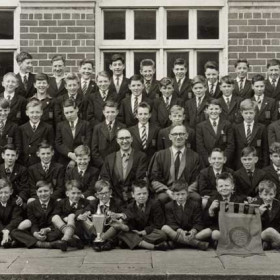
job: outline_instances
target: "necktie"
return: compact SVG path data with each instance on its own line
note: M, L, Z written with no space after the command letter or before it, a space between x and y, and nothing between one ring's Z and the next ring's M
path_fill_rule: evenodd
M179 79L178 82L178 88L180 92L182 84L182 79Z
M75 203L72 203L72 207L73 209L77 209L77 203L73 202Z
M213 128L215 132L216 134L217 132L217 123L215 119L213 122Z
M243 84L244 78L240 78L239 91L241 92L243 89Z
M275 91L276 87L276 79L272 79L272 85Z
M257 99L258 107L260 111L262 101L260 96L258 96Z
M118 79L120 79L118 75L116 78L116 89L117 93L119 93L120 87L120 80Z
M151 85L151 81L146 81L146 92L149 93Z
M142 127L142 135L141 139L142 143L142 146L144 150L147 148L147 140L146 127L144 124Z
M108 128L110 134L112 130L112 122L111 120L108 124Z
M11 173L12 173L10 169L11 168L6 168L5 173L6 171L6 176L9 177L10 177Z
M35 123L32 127L33 132L37 131L36 130L36 126Z
M69 99L70 99L75 102L75 95L70 95Z
M220 173L218 171L215 176L217 179L219 177Z
M102 91L102 98L105 103L107 96L106 91Z
M43 203L42 202L41 206L44 211L48 210L47 209L47 204Z
M249 123L247 126L247 133L246 137L247 143L248 145L251 141L252 131L251 130L251 126Z
M74 130L74 122L72 121L70 121L70 126L71 130Z
M123 178L125 178L126 174L127 164L128 166L129 154L127 153L123 153L122 159L123 171Z
M199 109L201 105L202 99L202 97L198 97L197 108Z
M228 97L226 99L226 104L229 109L230 106L230 101Z
M142 210L140 211L144 213L145 209L145 204L141 203L140 205L139 203L139 209Z
M88 82L84 81L82 89L83 94L85 95L87 91L87 83Z
M134 104L134 109L133 112L135 118L137 114L138 104L138 97L135 97Z
M80 170L79 173L79 174L82 178L84 174L84 171Z
M169 102L169 97L166 97L166 108L169 112L170 107Z
M25 90L27 90L27 86L28 80L27 79L27 75L24 75L23 83L24 85Z
M252 182L253 174L254 173L250 170L247 170L248 176L251 182Z
M47 173L48 169L48 165L44 165L43 168L46 173Z
M8 94L7 96L7 100L10 101L11 99L11 95Z
M213 96L214 94L214 84L212 83L210 87L210 95Z
M280 168L277 168L277 173L279 181L280 181Z
M4 128L4 122L2 121L0 121L0 135L2 136Z
M175 180L179 179L178 178L178 176L180 165L180 157L181 151L177 151L177 153L175 161Z

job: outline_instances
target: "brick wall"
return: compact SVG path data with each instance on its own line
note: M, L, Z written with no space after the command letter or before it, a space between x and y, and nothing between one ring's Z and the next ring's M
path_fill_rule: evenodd
M260 1L250 2L250 6L242 1L237 1L231 0L229 4L228 37L228 43L229 73L235 72L233 65L237 58L247 58L251 66L250 77L251 77L256 73L266 74L266 66L267 60L274 58L280 59L280 8L279 1L271 1L271 4L267 1Z
M25 50L31 53L34 58L34 67L33 72L37 73L40 72L51 73L51 58L56 54L63 54L66 58L67 71L77 72L79 61L85 57L94 61L95 45L95 31L94 8L89 5L87 8L75 7L69 8L69 3L66 8L60 7L22 7L20 19L20 42L21 50Z

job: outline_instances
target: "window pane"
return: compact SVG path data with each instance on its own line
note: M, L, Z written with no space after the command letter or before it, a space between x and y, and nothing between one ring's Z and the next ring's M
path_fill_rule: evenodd
M112 75L112 71L109 68L110 62L111 64L111 59L112 55L117 54L121 54L124 58L126 62L126 53L124 52L120 52L116 51L114 52L105 52L104 55L104 70L109 72L110 74L111 75ZM124 71L124 77L125 75L125 69Z
M144 59L152 59L156 64L156 53L154 52L135 52L134 55L134 73L136 74L140 74L140 62Z
M3 92L4 90L4 88L2 86L2 79L4 75L8 72L13 72L13 59L14 55L13 52L5 52L1 53L0 51L0 92Z
M197 17L198 33L197 35L198 39L219 39L219 11L197 11Z
M167 11L167 39L188 39L189 36L188 31L188 11Z
M135 32L134 37L134 39L156 39L156 12L154 11L135 11L134 14L135 18L134 27Z
M104 11L104 39L112 40L117 39L125 39L125 11Z
M174 77L174 74L172 70L173 69L173 65L174 61L178 58L183 58L186 62L187 67L189 70L189 53L187 52L168 52L167 55L167 73L168 77ZM188 77L188 72L187 75Z
M198 52L197 55L197 74L200 75L204 75L205 71L204 70L204 66L207 61L215 61L219 66L219 52Z
M13 39L13 31L14 27L13 18L13 11L0 11L0 40L3 39Z

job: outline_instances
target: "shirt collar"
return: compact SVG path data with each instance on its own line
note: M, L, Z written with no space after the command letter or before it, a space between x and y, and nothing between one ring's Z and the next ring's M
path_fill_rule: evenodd
M40 123L40 120L37 124L33 124L30 120L29 123L30 123L32 130L34 125L36 126L36 130L37 129Z
M23 82L25 76L27 77L27 81L29 77L29 73L26 73L24 74L20 72L19 73L21 77Z
M274 163L273 166L276 172L278 172L278 168ZM279 168L280 170L280 167Z
M6 163L5 166L5 171L8 167L10 171L13 172L14 166L16 165L14 165L11 167L6 166Z
M42 161L41 164L44 169L44 165L45 166L49 169L50 165L50 163L46 164L45 165Z
M213 126L213 122L215 121L217 123L217 127L219 123L219 118L215 119L216 120L213 120L209 118L209 120L212 126Z
M104 204L102 201L99 201L99 207L104 205L109 208L110 206L110 199L108 202Z
M115 121L114 119L111 123L111 127L115 126L114 125ZM109 121L105 120L106 125L109 125Z
M181 84L184 82L185 78L184 76L183 78L179 79L180 78L176 78L177 83L179 83L179 80L181 80Z
M227 99L229 99L229 103L230 102L232 98L232 94L229 96L222 95L224 100L225 100L226 103Z
M236 80L239 84L241 80L240 77L237 77ZM247 78L245 76L243 79L243 84L245 82Z
M197 102L198 102L199 98L201 98L201 102L202 102L205 96L205 93L204 95L199 97L197 96L195 97Z
M264 95L263 93L261 96L256 95L255 93L254 95L254 99L257 101L259 97L260 97L261 101L262 99L263 101Z
M81 78L81 85L82 87L85 82L87 83L87 86L90 82L90 79L86 80Z
M125 151L125 152L121 150L120 153L121 151L121 156L122 158L125 153L127 155L128 153L129 157L132 151L131 147L129 151Z
M77 98L77 94L78 94L77 92L74 96L73 94L74 97L73 97L75 100ZM73 96L68 93L69 100L71 97L72 99L72 97Z
M269 77L269 80L272 85L272 79L273 78ZM276 85L278 83L279 77L276 79Z
M10 98L11 97L12 100L13 96L14 98L15 92L11 93L8 93L4 91L4 98L7 99L9 98L7 98L9 94Z
M254 125L254 121L249 124L251 129L253 129ZM247 129L248 123L247 124L244 120L243 124L244 122L245 129Z
M74 122L73 120L74 126L75 128L76 126L78 121L78 117ZM70 122L69 123L70 125Z
M119 82L120 84L123 79L123 75L118 76L119 78ZM113 79L115 83L117 80L117 76L113 75Z
M80 173L82 171L84 176L84 173L85 175L86 170L87 169L83 170L78 167L77 168L78 172Z
M214 84L213 82L214 87L216 87L218 83L218 79ZM212 84L209 80L208 83L209 88Z
M8 206L7 205L7 201L6 203L2 203L1 201L1 205L4 207Z
M39 200L41 205L44 204L47 206L48 206L50 200L46 201L48 202L43 202L40 200Z
M180 149L178 149L173 146L170 148L172 148L173 156L176 157L177 153L179 150ZM185 145L181 150L180 148L181 154L182 156L185 150Z
M181 206L182 205L184 209L185 207L186 202L182 204L180 204L177 202L176 202L178 206Z
M149 122L147 122L144 126L146 127L146 131L148 131L149 126ZM142 129L143 125L139 122L138 124L138 128L141 129Z

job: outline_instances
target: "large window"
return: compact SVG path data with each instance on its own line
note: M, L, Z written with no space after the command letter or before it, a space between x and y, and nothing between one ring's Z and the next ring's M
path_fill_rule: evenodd
M108 70L109 66L110 56L114 53L122 53L126 60L126 76L129 77L135 73L139 73L139 69L140 61L145 58L150 58L156 61L156 75L158 79L164 76L173 76L172 70L173 63L176 58L181 57L185 59L188 66L190 78L198 74L204 74L203 66L207 60L214 60L219 64L221 76L227 73L227 13L226 0L213 0L209 1L195 0L164 0L160 1L160 6L156 6L155 1L145 0L140 1L134 0L104 0L99 2L96 11L96 30L97 34L96 47L96 55L97 71Z

